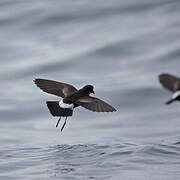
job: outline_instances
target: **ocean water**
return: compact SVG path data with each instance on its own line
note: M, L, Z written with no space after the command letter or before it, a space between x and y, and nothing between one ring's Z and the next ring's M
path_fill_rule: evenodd
M152 0L148 1L140 0L113 0L109 1L101 0L97 1L79 0L75 1L69 0L54 1L42 0L0 0L0 180L25 180L54 180L58 179L69 180L89 179L96 180L171 180L180 179L180 103L175 103L170 106L163 104L170 98L171 93L161 87L158 81L158 75L163 72L171 73L180 76L180 0ZM62 133L55 126L58 119L51 116L46 106L46 100L58 100L58 97L40 91L33 83L33 78L46 78L73 84L77 89L87 84L94 84L96 96L110 103L118 110L114 113L94 113L82 108L76 108L73 117L68 118L67 125Z

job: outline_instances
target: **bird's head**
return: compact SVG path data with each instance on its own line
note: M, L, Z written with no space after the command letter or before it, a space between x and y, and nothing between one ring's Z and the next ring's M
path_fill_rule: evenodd
M87 92L89 94L93 93L94 94L95 94L94 89L95 88L91 85L87 85L83 87L83 90Z

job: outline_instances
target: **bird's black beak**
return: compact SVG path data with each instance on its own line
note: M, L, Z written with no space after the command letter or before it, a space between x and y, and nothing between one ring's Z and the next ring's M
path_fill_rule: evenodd
M94 93L96 92L92 91L93 94L96 94Z

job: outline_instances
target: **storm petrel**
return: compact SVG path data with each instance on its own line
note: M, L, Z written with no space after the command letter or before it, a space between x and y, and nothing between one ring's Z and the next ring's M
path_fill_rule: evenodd
M159 80L163 87L173 92L173 94L170 100L167 101L166 104L170 104L175 101L180 101L180 78L177 77L173 75L162 73L164 74L160 74L159 76Z
M111 112L116 111L116 109L110 105L103 101L95 97L90 96L91 93L95 94L94 91L94 87L91 85L87 85L82 88L78 90L73 86L69 84L45 79L34 79L34 83L42 90L47 93L48 93L64 98L59 101L47 101L46 103L49 110L52 115L55 116L60 117L56 125L57 128L61 118L61 117L65 117L65 120L61 130L62 131L66 123L67 117L72 116L73 112L73 109L79 106L81 106L91 111L98 112Z

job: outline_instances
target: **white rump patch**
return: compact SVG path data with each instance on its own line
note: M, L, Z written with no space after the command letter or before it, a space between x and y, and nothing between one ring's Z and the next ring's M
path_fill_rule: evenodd
M67 104L63 102L63 101L62 99L59 103L59 105L61 108L65 108L72 109L74 108L74 104Z
M180 91L176 91L174 94L173 92L172 99L176 99L180 94Z

